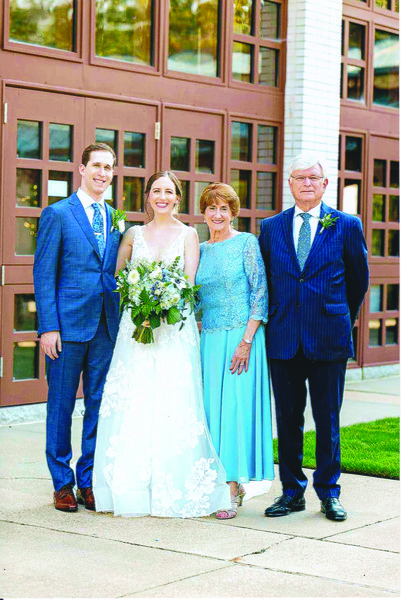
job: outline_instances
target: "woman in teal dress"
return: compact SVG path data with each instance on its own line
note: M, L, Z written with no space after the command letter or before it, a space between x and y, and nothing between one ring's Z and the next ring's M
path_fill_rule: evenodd
M200 199L200 208L210 232L210 240L200 245L200 261L195 282L200 285L200 308L202 312L201 355L203 373L205 410L213 442L227 473L227 480L230 485L232 505L230 510L220 510L215 518L226 519L235 517L245 491L240 484L252 481L274 480L272 440L270 394L264 330L268 312L268 296L265 269L256 237L249 233L241 233L233 229L233 219L239 214L240 206L239 198L231 186L221 183L214 183L206 187Z

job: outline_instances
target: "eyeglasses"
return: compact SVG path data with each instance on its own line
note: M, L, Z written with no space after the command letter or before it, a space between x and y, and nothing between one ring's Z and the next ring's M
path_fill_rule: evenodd
M297 176L295 177L291 177L298 183L303 183L307 179L312 183L316 183L320 180L324 178L323 177L315 176L307 177L301 176Z

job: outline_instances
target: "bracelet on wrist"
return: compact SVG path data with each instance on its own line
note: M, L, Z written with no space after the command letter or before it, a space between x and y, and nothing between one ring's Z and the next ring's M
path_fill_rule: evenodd
M242 338L242 342L243 341L248 344L252 344L252 339L246 338Z

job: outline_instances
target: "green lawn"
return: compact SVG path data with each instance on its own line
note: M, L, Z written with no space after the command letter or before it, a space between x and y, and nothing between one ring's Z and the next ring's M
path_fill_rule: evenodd
M388 418L372 422L357 424L341 428L341 456L342 472L354 473L393 479L399 479L400 471L399 445L400 433L400 427L399 418ZM304 438L304 455L303 466L307 468L315 468L315 431L307 431ZM278 463L277 450L277 440L274 439L274 461Z

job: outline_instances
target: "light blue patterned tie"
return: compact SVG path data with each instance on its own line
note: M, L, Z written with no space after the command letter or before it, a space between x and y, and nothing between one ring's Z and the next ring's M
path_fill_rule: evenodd
M105 249L104 226L103 218L100 211L99 205L96 201L92 206L94 210L94 215L92 223L92 227L97 241L100 255L102 260L103 258Z
M306 261L311 247L311 227L309 222L311 217L311 215L307 213L301 213L300 216L302 217L303 221L302 225L300 229L298 242L297 253L297 257L301 272L303 269Z

